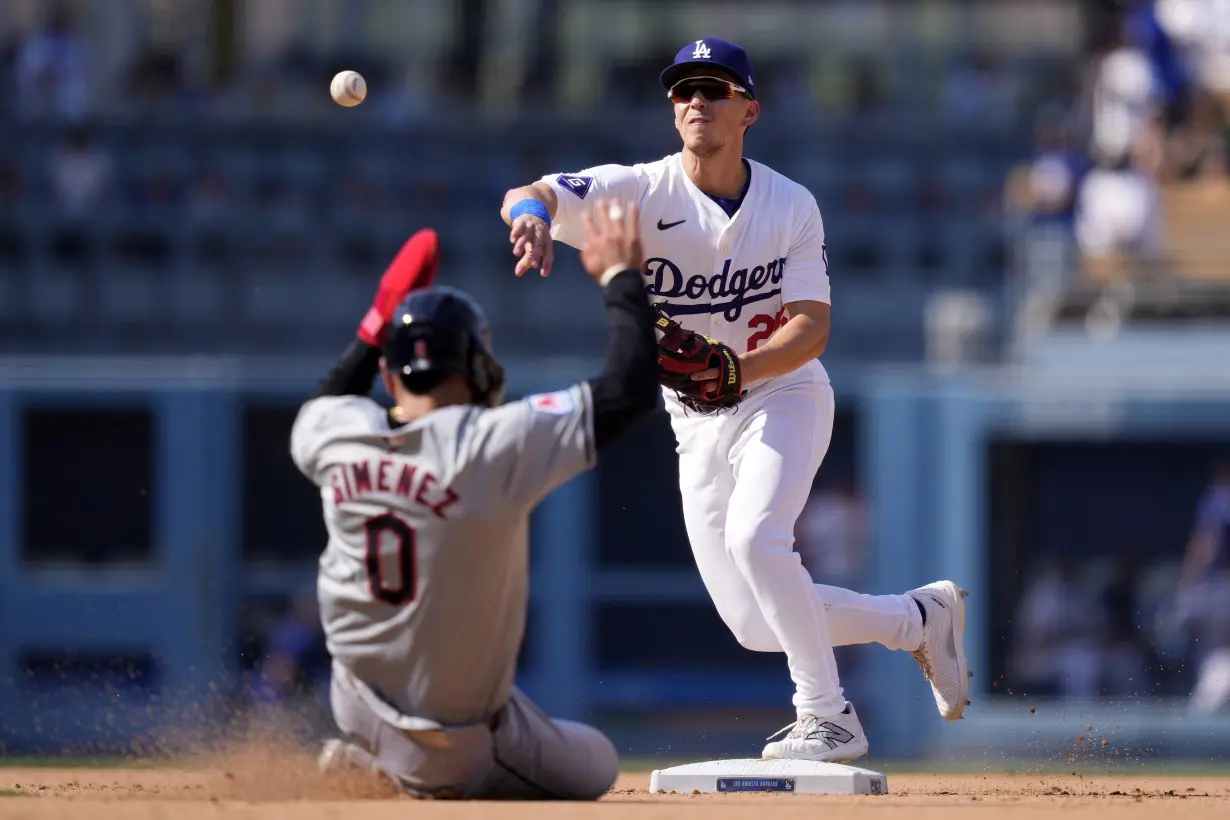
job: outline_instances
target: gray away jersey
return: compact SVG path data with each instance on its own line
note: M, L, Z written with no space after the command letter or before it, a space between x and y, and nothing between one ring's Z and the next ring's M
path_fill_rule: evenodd
M462 725L487 720L509 697L524 631L528 591L528 520L530 512L551 490L595 464L591 395L584 382L561 392L537 395L493 409L471 406L446 407L404 426L390 428L385 409L367 396L321 397L304 404L292 429L291 452L297 467L319 487L329 540L319 563L318 593L327 646L336 664L353 677L372 706L383 718L407 730Z

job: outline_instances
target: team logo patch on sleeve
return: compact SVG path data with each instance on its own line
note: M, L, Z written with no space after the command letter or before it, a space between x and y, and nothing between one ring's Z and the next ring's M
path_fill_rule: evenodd
M567 415L573 412L575 408L575 401L571 393L565 390L555 392L531 395L526 399L532 408L540 412L555 415Z
M585 198L592 184L593 178L589 176L583 176L568 174L562 174L557 179L558 184L576 195L581 199Z

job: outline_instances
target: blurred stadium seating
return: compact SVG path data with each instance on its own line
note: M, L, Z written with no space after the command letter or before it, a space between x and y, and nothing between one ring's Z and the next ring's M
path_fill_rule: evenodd
M297 123L219 127L192 122L120 123L100 119L77 125L14 124L5 129L4 154L12 158L9 205L0 217L6 288L13 321L4 323L7 347L64 352L80 346L117 352L314 352L336 345L379 271L404 238L408 226L434 224L442 232L452 280L503 310L495 311L502 348L531 353L550 340L536 331L548 314L567 331L586 328L594 311L550 311L533 304L544 298L582 307L593 301L572 260L576 252L561 248L564 266L548 297L514 279L497 208L504 189L526 179L619 158L660 156L602 149L603 121L568 122L538 116L534 124L472 129L450 124L398 128L330 124L307 130ZM844 125L795 132L787 115L766 115L754 140L756 155L811 187L824 208L833 264L849 319L835 355L908 359L919 352L921 307L927 294L945 286L997 292L1005 279L1005 239L995 206L1003 174L1024 145L1004 128L963 130L921 145L895 127ZM68 140L78 139L108 167L106 180L83 213L70 210L56 186ZM517 143L530 143L546 157L569 156L572 162L528 167ZM948 130L944 123L913 122L933 137ZM90 329L88 341L64 333L65 326Z

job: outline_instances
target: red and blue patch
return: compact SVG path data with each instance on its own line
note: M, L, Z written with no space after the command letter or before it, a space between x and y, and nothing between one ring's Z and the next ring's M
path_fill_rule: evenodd
M531 395L526 399L530 406L537 411L554 415L567 415L573 412L575 408L575 401L571 393L565 390L555 392Z

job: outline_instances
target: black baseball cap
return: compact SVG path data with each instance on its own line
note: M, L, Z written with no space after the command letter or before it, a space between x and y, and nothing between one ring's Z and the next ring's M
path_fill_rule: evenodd
M689 68L709 66L723 69L738 79L739 83L748 89L748 95L755 99L754 75L750 60L742 47L718 38L703 38L690 43L679 50L675 56L674 62L661 73L660 80L664 88L668 91Z

